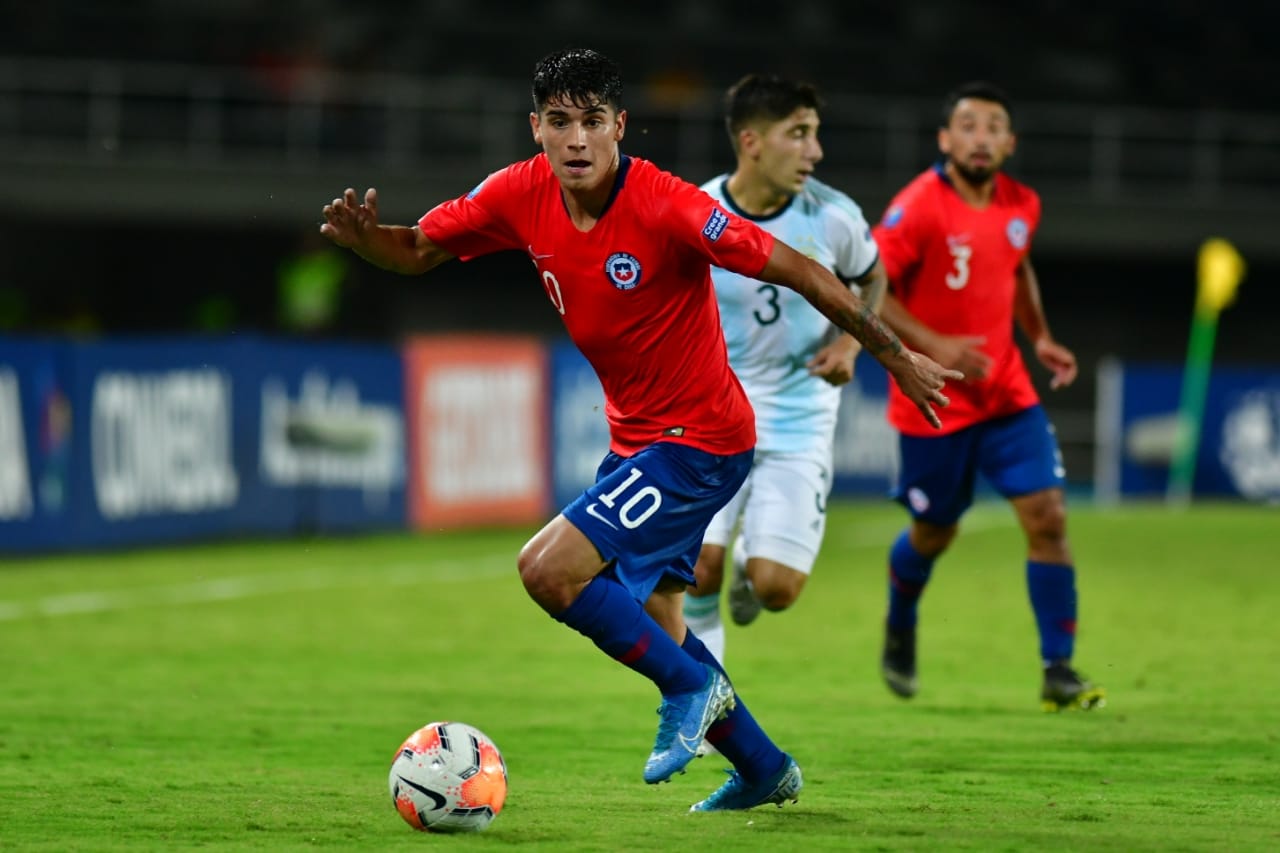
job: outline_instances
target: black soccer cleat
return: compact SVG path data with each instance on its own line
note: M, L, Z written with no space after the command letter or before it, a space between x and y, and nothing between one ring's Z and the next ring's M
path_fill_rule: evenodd
M892 692L903 698L912 698L918 690L916 670L916 627L898 628L886 626L885 640L881 662L881 672L886 684Z
M1074 670L1067 659L1053 661L1044 668L1044 679L1041 696L1043 711L1054 712L1071 709L1088 710L1104 707L1106 703L1105 690L1093 684Z

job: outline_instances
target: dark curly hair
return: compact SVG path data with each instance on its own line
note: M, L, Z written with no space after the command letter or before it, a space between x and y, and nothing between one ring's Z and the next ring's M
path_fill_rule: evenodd
M751 123L762 119L768 122L780 121L791 115L796 109L804 107L820 112L824 104L816 88L812 84L786 79L774 74L753 74L742 77L727 90L724 99L724 118L727 131L736 149L738 132Z
M584 108L605 104L621 109L622 84L618 66L613 60L594 50L582 48L569 48L552 53L539 60L534 69L532 85L532 97L535 112L539 112L553 99L564 98L577 107Z
M979 80L965 83L948 93L944 99L940 117L940 128L949 128L952 117L959 102L965 99L974 99L997 104L1003 107L1012 125L1013 111L1008 94L1000 87L988 82Z

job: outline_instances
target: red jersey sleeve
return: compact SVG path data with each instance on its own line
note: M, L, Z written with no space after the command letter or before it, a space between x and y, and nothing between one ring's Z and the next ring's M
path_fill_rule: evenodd
M417 225L430 240L464 261L497 251L521 248L521 242L508 212L519 208L514 198L519 195L522 173L516 164L491 174L466 195L441 203L420 218Z
M925 220L929 215L929 206L920 203L917 194L902 192L893 199L880 221L873 229L873 234L892 289L901 294L908 276L920 261L923 242L919 237Z
M752 278L758 277L767 263L774 247L774 236L753 223L726 210L714 199L699 188L668 173L663 173L660 194L667 201L667 210L663 220L673 223L673 237L707 258L712 265Z

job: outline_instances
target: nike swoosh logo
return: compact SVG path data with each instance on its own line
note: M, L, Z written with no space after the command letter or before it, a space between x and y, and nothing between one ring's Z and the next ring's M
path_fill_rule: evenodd
M681 733L678 733L678 737L681 744L686 750L695 754L697 749L700 744L701 739L697 742L693 742Z
M530 243L527 247L529 255L535 260L538 260L553 257L553 253L541 254L535 252L531 244Z
M405 784L433 800L433 810L441 809L445 807L447 802L444 796L398 774L398 779Z
M616 530L617 526L598 512L596 508L596 503L594 502L586 506L586 512L611 528Z

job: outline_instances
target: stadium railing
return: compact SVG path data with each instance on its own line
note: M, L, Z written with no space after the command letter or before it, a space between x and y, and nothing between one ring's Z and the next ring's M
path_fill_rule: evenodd
M19 168L24 182L48 178L46 204L74 205L114 175L171 186L173 172L207 177L210 185L250 186L266 174L307 184L360 171L411 177L424 195L457 193L457 180L531 154L526 80L443 77L142 63L0 57L0 163ZM1094 212L1139 207L1234 211L1253 218L1280 210L1280 115L1203 110L1173 111L1118 105L1027 103L1018 107L1019 130L1028 138L1010 168L1065 206L1083 206ZM880 97L831 91L824 114L825 179L878 203L931 159L935 148L937 98ZM632 100L627 149L692 180L701 180L729 166L715 91L692 89L674 101L642 89ZM219 216L230 200L210 187L207 193L152 190L153 204L182 205L188 214ZM59 190L69 175L93 176L74 196ZM278 205L263 215L293 215Z

